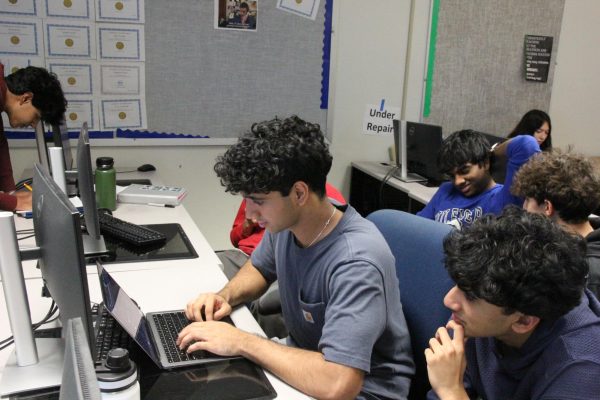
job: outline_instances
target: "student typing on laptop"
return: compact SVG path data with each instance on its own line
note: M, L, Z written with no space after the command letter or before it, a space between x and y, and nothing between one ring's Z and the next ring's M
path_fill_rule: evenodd
M329 202L325 193L325 180L333 161L318 125L306 122L296 116L282 120L277 119L257 124L217 161L214 169L228 192L243 194L247 204L247 214L266 229L265 236L249 260L229 283L218 293L202 294L187 305L186 314L194 322L182 330L177 341L180 347L190 352L201 349L222 355L242 355L267 369L292 386L315 398L406 398L414 368L410 352L410 341L402 310L393 257L384 239L374 226L363 218L350 206L337 208ZM242 331L218 320L231 313L233 307L258 298L276 278L279 282L283 316L290 333L287 346ZM201 315L204 308L206 322Z

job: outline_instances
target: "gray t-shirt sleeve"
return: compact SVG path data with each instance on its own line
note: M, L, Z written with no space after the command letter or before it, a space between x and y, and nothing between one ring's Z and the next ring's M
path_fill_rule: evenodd
M265 231L264 235L259 244L253 252L251 258L252 265L262 274L269 284L273 282L277 279L275 257L275 252L273 236L271 235L269 231Z
M375 343L381 335L386 325L387 313L383 278L379 270L371 264L365 261L355 261L351 263L339 266L332 275L328 284L328 289L330 293L329 301L325 313L325 322L319 344L319 350L323 353L326 360L359 369L370 373L372 353Z

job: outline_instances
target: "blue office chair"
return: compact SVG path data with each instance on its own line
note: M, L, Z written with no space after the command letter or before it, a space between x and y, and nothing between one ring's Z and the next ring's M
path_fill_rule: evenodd
M453 284L443 264L443 239L453 228L447 225L397 210L380 210L372 213L366 218L374 223L384 236L396 260L396 271L399 281L400 292L403 309L411 339L414 360L416 367L416 373L411 385L409 399L424 399L430 387L428 379L424 351L428 346L429 339L433 337L437 328L446 324L450 316L450 312L443 304L443 298Z

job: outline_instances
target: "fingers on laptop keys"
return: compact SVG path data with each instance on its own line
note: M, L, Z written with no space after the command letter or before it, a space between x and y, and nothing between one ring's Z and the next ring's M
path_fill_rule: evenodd
M229 314L231 312L231 308L227 302L221 297L213 293L208 293L206 294L202 294L197 298L187 304L186 313L186 317L192 321L205 321L218 320Z

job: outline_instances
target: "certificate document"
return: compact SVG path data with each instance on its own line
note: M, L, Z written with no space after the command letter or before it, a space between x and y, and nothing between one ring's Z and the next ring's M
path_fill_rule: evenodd
M277 8L291 13L296 14L309 19L315 20L319 10L319 6L320 0L278 0L277 4Z
M27 16L34 17L38 15L36 7L36 0L2 0L0 3L0 15L5 14L5 15L22 16Z
M45 61L43 57L30 57L8 56L0 56L0 62L4 63L5 70L5 74L8 75L15 72L20 69L29 66L45 67Z
M144 0L97 0L97 21L112 22L121 22L144 23Z
M114 129L118 128L131 129L142 129L146 128L145 113L145 104L143 104L141 99L106 99L101 101L101 129Z
M0 18L0 54L9 55L22 55L41 56L42 50L41 26L39 21L34 19L24 18L16 20L17 19Z
M43 0L46 14L47 17L72 18L86 19L95 20L94 11L94 5L91 0Z
M72 63L68 61L51 59L48 63L48 70L49 70L57 75L61 83L62 88L65 94L70 95L93 95L94 89L96 89L94 83L94 64L90 62Z
M67 109L65 114L66 118L67 127L71 129L80 129L83 123L87 121L89 130L98 130L98 122L96 118L95 106L93 100L89 99L76 100L69 98Z
M72 57L95 58L95 44L93 27L89 25L65 24L45 22L46 44L46 53L47 57Z
M116 24L98 24L97 29L98 44L99 50L98 58L102 60L118 60L141 61L145 61L144 29L142 25Z
M102 94L111 94L134 95L145 97L145 67L144 63L121 63L112 65L106 64L101 64L100 70L101 90Z

